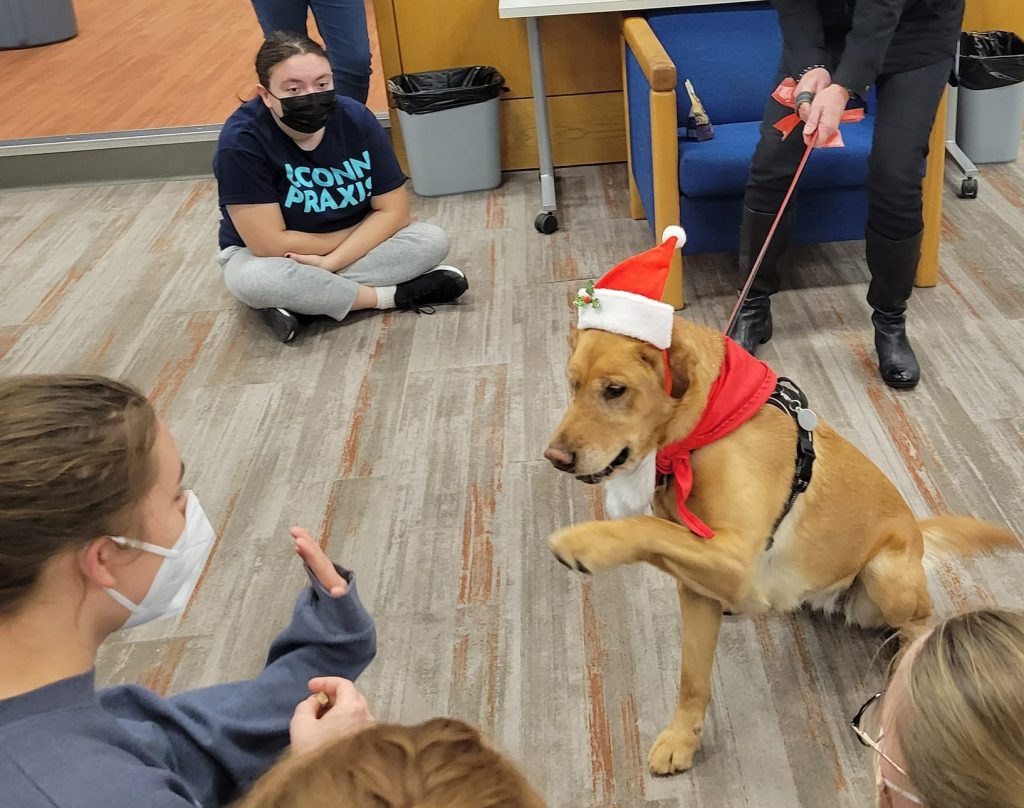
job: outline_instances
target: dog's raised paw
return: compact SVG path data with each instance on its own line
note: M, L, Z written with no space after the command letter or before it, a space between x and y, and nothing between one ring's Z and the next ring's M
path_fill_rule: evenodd
M670 728L661 732L651 748L648 758L649 769L652 774L658 776L665 776L689 770L693 765L693 757L699 745L699 738L692 733L684 733Z
M589 522L560 530L551 535L549 542L553 553L559 561L569 568L585 574L589 574L636 561L635 545L622 539L604 523Z

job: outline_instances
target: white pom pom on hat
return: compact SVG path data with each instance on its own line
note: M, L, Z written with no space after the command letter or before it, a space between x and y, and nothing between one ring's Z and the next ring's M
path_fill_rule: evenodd
M687 238L684 228L679 225L668 225L662 233L662 243L674 236L677 240L675 248L680 250L685 245Z

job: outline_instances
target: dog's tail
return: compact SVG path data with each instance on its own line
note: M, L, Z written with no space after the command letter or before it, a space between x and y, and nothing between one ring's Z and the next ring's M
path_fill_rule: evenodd
M963 556L988 553L999 549L1022 548L1019 539L1012 533L1001 527L969 517L961 516L943 516L921 520L919 524L923 533L926 557L957 555Z

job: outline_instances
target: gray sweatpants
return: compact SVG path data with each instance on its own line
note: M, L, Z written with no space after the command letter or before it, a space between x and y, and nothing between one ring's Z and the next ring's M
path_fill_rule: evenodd
M225 282L230 293L250 307L257 309L280 307L296 313L311 315L327 315L339 321L348 314L355 302L360 285L375 287L395 285L410 280L434 269L448 255L449 241L444 231L433 224L412 223L337 274L283 257L255 257L248 248L235 246L224 248L216 258L223 270Z

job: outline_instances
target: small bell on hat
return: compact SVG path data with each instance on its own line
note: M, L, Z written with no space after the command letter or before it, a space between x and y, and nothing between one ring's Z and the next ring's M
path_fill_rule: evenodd
M661 244L640 254L627 259L612 269L599 280L580 290L574 302L579 311L578 326L579 330L596 329L619 334L647 342L662 350L668 349L671 344L674 311L671 305L662 301L674 251L682 248L686 240L685 230L677 225L671 225L663 232Z

